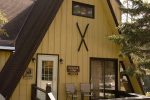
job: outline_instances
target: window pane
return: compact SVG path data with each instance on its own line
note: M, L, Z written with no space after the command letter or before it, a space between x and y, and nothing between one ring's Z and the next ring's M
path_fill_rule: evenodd
M146 75L148 76L143 76L145 77L141 78L141 82L143 87L143 89L145 93L149 93L150 91L150 75Z
M42 64L42 80L51 81L52 81L53 71L53 61L43 61Z

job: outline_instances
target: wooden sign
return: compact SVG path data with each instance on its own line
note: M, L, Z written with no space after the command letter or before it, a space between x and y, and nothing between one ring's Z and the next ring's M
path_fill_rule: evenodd
M67 71L69 75L78 75L79 70L80 72L79 66L75 66L69 65L67 67Z
M32 79L33 75L33 70L31 68L27 68L23 76L24 79Z

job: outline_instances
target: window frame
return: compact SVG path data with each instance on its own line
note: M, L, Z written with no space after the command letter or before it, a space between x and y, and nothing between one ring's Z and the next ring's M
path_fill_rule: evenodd
M93 5L83 3L74 1L72 1L72 15L84 17L90 18L94 19L95 17L95 6ZM80 13L75 13L75 9L74 6L76 6L79 5L80 6L79 11L80 9ZM81 11L83 11L83 8L86 9L86 13L84 16L83 12L81 15ZM91 16L90 14L88 15L87 11L88 13L88 10L91 10ZM81 8L82 8L82 9L81 10Z

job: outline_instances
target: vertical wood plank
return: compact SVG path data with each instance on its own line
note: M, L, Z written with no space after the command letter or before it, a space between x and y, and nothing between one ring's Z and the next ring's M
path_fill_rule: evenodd
M59 90L59 94L57 95L59 95L58 99L64 98L65 100L65 94L66 96L65 91L66 76L66 33L67 25L66 27L67 23L66 25L67 19L66 15L67 13L67 2L68 1L64 0L63 5L61 8L61 17L60 26L61 24L60 31L61 29L60 33L61 31L60 36L60 42L61 40L60 47L60 57L63 61L63 62L59 64L59 80L62 80L60 81L59 82L59 88L58 86Z
M61 14L61 10L59 10L55 18L55 25L54 29L55 27L54 32L55 30L54 39L55 37L54 46L54 53L56 54L60 54L60 40L61 26L61 16L62 18Z
M71 65L72 63L71 55L72 41L72 37L71 39L72 35L72 18L71 11L72 13L71 9L72 5L71 7L72 1L71 0L67 0L67 14L66 15L67 19L66 23L67 27L66 34L67 32L66 37L66 68L67 66L67 65ZM72 82L72 78L70 74L69 76L66 72L66 83L71 82Z
M20 95L20 83L19 83L16 88L12 95L11 99L14 100L19 100L20 98L19 99Z
M28 100L26 99L27 97L27 93L26 95L27 91L27 81L26 80L22 78L20 81L20 85L19 94L19 100Z
M51 25L48 30L49 35L47 36L49 36L48 43L49 41L48 52L50 52L54 53L55 45L54 46L55 42L55 34L54 36L55 32L55 19L54 19Z
M48 42L49 36L48 38L48 33L47 31L43 40L45 41L42 41L42 44L41 47L42 45L41 49L42 47L42 52L45 53L49 52L48 51L49 41Z

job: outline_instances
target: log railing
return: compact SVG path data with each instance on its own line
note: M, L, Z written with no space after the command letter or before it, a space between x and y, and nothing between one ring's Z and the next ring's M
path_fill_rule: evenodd
M48 93L52 92L51 91L51 87L48 83L46 86L46 90L43 89L39 87L38 88L36 84L32 84L31 89L31 100L40 100L37 96L37 90L38 90L44 93L46 98L46 100L51 100L48 95Z

